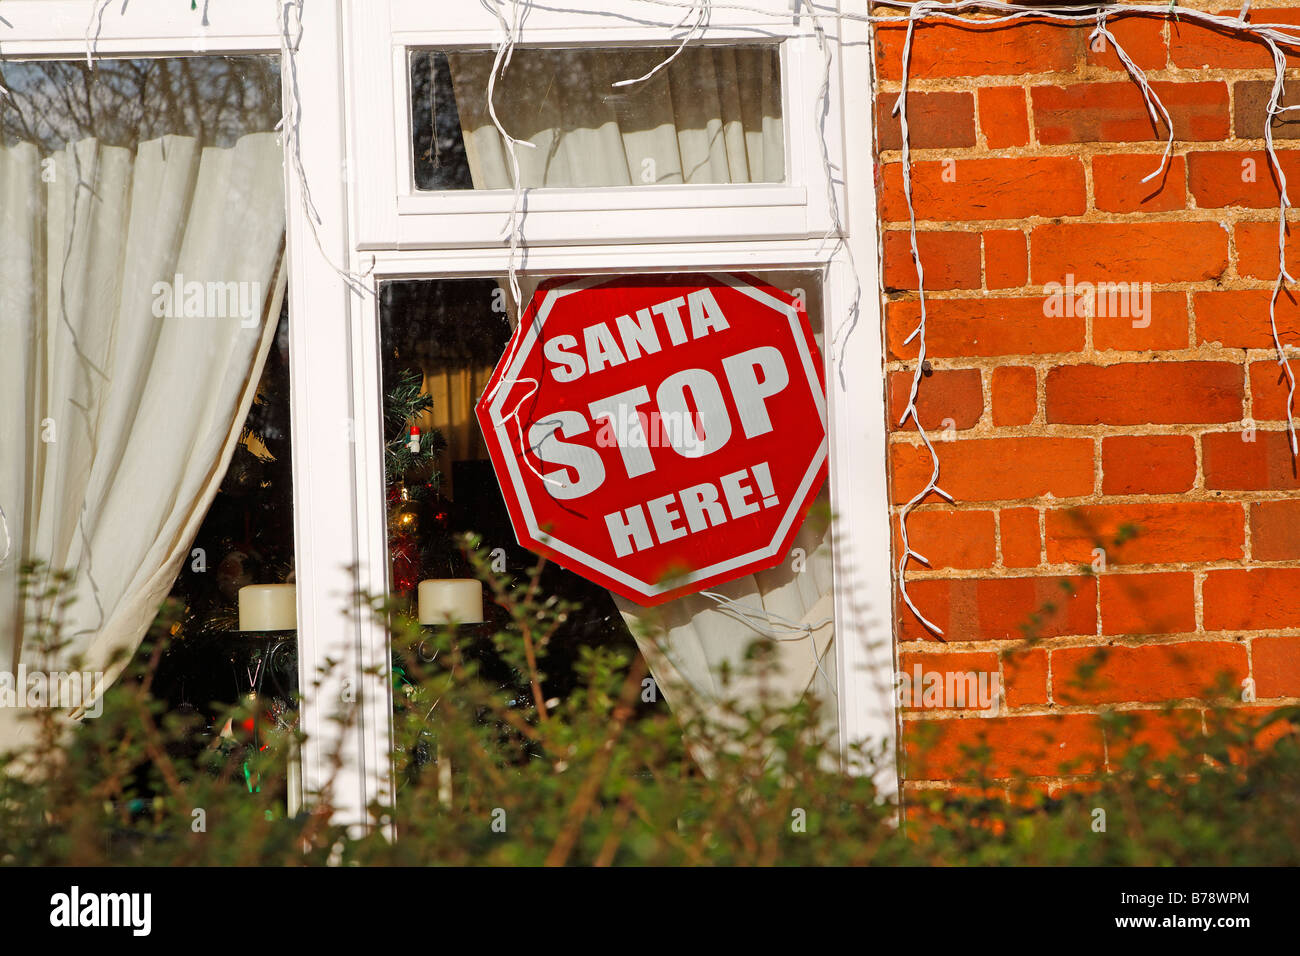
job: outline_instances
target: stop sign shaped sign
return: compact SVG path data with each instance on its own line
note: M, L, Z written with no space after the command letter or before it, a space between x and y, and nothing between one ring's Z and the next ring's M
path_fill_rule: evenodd
M520 544L640 604L652 605L780 563L827 473L826 403L821 358L801 302L745 274L674 274L548 280L534 295L475 409Z

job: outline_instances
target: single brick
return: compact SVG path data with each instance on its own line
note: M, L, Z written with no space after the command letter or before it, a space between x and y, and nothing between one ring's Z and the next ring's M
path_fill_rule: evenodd
M981 238L978 232L934 232L917 233L917 246L925 276L926 291L964 289L979 289L981 285ZM910 231L891 230L884 233L883 246L883 280L886 291L908 291L918 289L918 279L911 249Z
M1092 494L1094 482L1093 442L1089 439L1042 437L974 439L934 443L941 465L941 487L959 501L1034 500L1048 494L1061 498ZM907 501L928 482L932 469L930 455L923 446L896 442L892 447L894 501Z
M1208 571L1202 589L1202 597L1205 631L1263 630L1300 627L1300 567L1279 568L1227 569Z
M1245 387L1241 367L1228 362L1151 362L1103 366L1085 365L1056 366L1047 372L1045 394L1047 422L1067 424L1119 424L1217 423L1241 420Z
M1240 276L1273 280L1277 277L1279 265L1279 238L1277 221L1267 222L1245 222L1237 224L1234 231L1234 243L1236 248L1237 272ZM1300 269L1300 251L1288 240L1286 254L1287 268L1289 272Z
M1255 680L1256 695L1261 698L1288 697L1300 697L1300 636L1263 637L1252 640L1252 675Z
M1022 230L990 230L983 233L985 282L989 289L1003 289L1018 288L1026 284L1028 277L1028 238Z
M1234 502L1152 502L1140 504L1110 504L1082 506L1047 511L1044 519L1048 564L1067 562L1092 563L1095 549L1102 549L1107 565L1154 564L1243 559L1245 516L1241 505Z
M1071 704L1142 702L1160 702L1213 697L1224 686L1237 688L1248 673L1246 647L1242 644L1220 641L1194 641L1182 643L1126 647L1119 646L1066 648L1053 650L1051 660L1053 697L1057 702Z
M1085 83L1068 86L1036 86L1031 89L1036 134L1039 142L1046 145L1083 142L1126 142L1164 139L1167 134L1162 124L1159 130L1152 122L1142 92L1136 84L1126 80L1112 83ZM1172 118L1176 139L1183 141L1215 141L1227 138L1230 126L1228 88L1222 81L1188 82L1153 81L1149 84Z
M1286 373L1275 360L1251 363L1249 371L1249 381L1252 398L1252 417L1255 421L1272 422L1285 421L1290 389ZM1300 364L1292 360L1292 369L1300 381ZM1296 407L1295 413L1300 413L1300 407Z
M1167 45L1164 34L1166 25L1162 19L1141 17L1130 17L1109 22L1107 26L1132 62L1145 71L1164 69L1167 64ZM1127 68L1118 56L1113 46L1103 36L1086 43L1086 63L1127 74ZM1083 27L1089 35L1092 28Z
M982 26L976 23L946 24L922 22L916 26L908 72L912 79L970 76L1018 76L1026 74L1074 70L1077 51L1065 27L1057 24L1025 22L1008 29L1003 25ZM906 36L906 20L902 19L899 26L877 25L875 31L877 68L883 80L899 80L902 76L902 52Z
M906 722L903 735L904 773L908 779L941 779L960 776L977 767L995 779L1019 775L1044 776L1091 773L1101 768L1103 761L1103 738L1100 717L1090 714L1022 716L989 718L973 717L943 720Z
M1004 366L995 369L992 374L991 387L992 419L995 426L1023 425L1033 421L1037 406L1037 376L1035 368L1020 366Z
M907 585L913 601L925 616L944 631L944 638L949 642L1001 640L1020 640L1029 635L1042 638L1095 634L1097 623L1097 593L1095 576L1039 576L1027 577L953 580L943 579L912 580ZM897 617L900 642L935 639L899 598Z
M1187 300L1183 293L1155 292L1141 285L1117 291L1113 297L1109 288L1104 295L1096 294L1097 314L1093 319L1093 345L1100 350L1146 351L1169 350L1186 348L1189 336Z
M1235 68L1272 69L1274 64L1267 45L1243 35L1219 30L1188 21L1174 21L1169 23L1170 62L1175 66L1185 68ZM1300 22L1294 9L1252 9L1249 20L1254 24L1277 23L1293 24ZM1224 15L1235 16L1240 6L1219 12ZM1294 55L1284 48L1289 60L1294 61Z
M1251 548L1254 561L1290 561L1300 559L1300 499L1291 499L1255 502L1250 505Z
M898 699L904 710L986 710L999 706L998 693L1000 685L998 654L992 652L930 652L909 650L900 652L899 662Z
M973 146L976 142L975 125L975 99L971 92L927 92L909 91L906 105L911 148L952 148ZM900 117L891 115L898 96L883 94L876 98L876 118L879 150L899 150L902 146Z
M1228 234L1219 224L1198 222L1070 223L1047 223L1034 228L1031 234L1031 275L1035 284L1063 283L1072 275L1076 284L1083 281L1096 282L1158 283L1214 279L1222 275L1228 266Z
M1031 508L1011 508L1002 510L999 517L1003 566L1019 568L1037 567L1041 562L1042 546L1038 510Z
M1121 769L1126 759L1137 762L1136 767L1145 767L1148 761L1173 758L1189 772L1195 772L1204 766L1204 738L1200 709L1184 708L1167 711L1163 709L1155 711L1143 710L1107 714L1103 720L1107 746L1108 766L1112 769Z
M946 510L914 511L907 518L909 545L913 551L922 555L928 560L928 567L935 569L947 568L964 569L988 568L994 565L996 552L994 515L992 511ZM896 555L901 554L901 540L899 536L898 521L896 516L893 521Z
M978 100L980 128L984 133L988 147L993 149L1026 145L1029 141L1028 109L1024 86L980 87Z
M1102 438L1102 493L1107 495L1156 494L1177 494L1190 490L1195 482L1197 471L1195 441L1190 435L1117 436Z
M1195 315L1196 343L1220 344L1229 348L1273 348L1269 316L1269 304L1272 293L1268 290L1240 290L1230 291L1198 292L1192 297ZM1284 345L1300 344L1300 305L1283 295L1278 299L1275 311L1279 335Z
M1286 431L1244 430L1239 431L1208 433L1201 436L1202 462L1206 488L1213 490L1287 490L1300 488L1300 481Z
M1160 175L1148 182L1143 180L1160 168L1160 155L1155 153L1140 154L1104 154L1093 157L1093 181L1095 205L1098 210L1106 212L1143 212L1181 210L1187 206L1185 161L1181 156L1172 157Z
M934 358L1044 354L1079 351L1085 344L1085 319L1079 316L1059 318L1045 316L1042 297L1021 298L937 299L927 303L927 352ZM918 355L919 341L904 344L919 320L919 306L914 300L887 304L887 340L891 358L908 359Z
M1003 683L1006 707L1017 707L1047 704L1048 700L1047 684L1048 670L1048 654L1043 648L1022 651L1006 651L1002 657Z
M1197 151L1187 155L1188 183L1189 191L1197 206L1204 209L1242 206L1256 208L1278 208L1279 190L1267 154L1263 151ZM1279 149L1277 153L1279 163L1289 182L1295 182L1300 173L1300 153L1293 149Z
M1227 754L1229 761L1239 764L1247 762L1258 752L1269 748L1284 737L1293 736L1300 730L1294 719L1288 720L1295 713L1289 709L1256 704L1227 708L1210 709L1204 712L1205 721L1211 734L1226 732L1243 738L1250 737L1249 747L1229 743Z
M980 369L936 370L923 378L917 393L917 408L922 426L927 429L944 429L948 427L959 430L969 429L978 422L983 412L983 395ZM896 371L889 374L890 408L891 424L897 427L905 410L913 378L912 371Z
M1263 139L1265 124L1272 95L1273 80L1238 80L1233 85L1233 123L1235 136L1239 139ZM1291 139L1300 138L1300 120L1293 111L1274 116L1272 123L1274 139ZM1284 107L1295 106L1300 100L1293 88L1284 88L1279 104Z
M1171 573L1108 573L1100 576L1100 612L1102 633L1118 635L1143 634L1169 634L1196 631L1193 575L1189 572Z
M918 221L1019 220L1029 216L1069 216L1083 214L1086 204L1084 171L1080 160L1070 157L1043 157L1039 158L996 158L917 162L913 164L912 184L913 205ZM904 193L901 163L887 163L882 169L881 217L884 222L907 222L908 216Z

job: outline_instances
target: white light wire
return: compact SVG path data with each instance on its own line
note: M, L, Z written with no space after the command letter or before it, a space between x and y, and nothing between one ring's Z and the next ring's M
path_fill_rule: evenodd
M1276 41L1270 38L1265 38L1274 62L1275 75L1265 120L1265 134L1266 150L1279 186L1279 252L1278 273L1269 304L1270 328L1279 363L1289 384L1286 408L1287 428L1292 457L1299 453L1293 412L1296 387L1296 379L1279 336L1276 318L1276 303L1287 281L1294 281L1287 271L1285 256L1286 250L1286 211L1291 205L1287 189L1287 179L1276 154L1273 142L1273 118L1297 107L1281 107L1281 99L1284 87L1285 56Z
M815 632L828 624L833 624L833 618L829 617L806 624L793 621L773 612L743 604L717 592L701 591L700 595L715 602L720 612L745 624L764 638L780 643L808 639L816 668L831 689L832 693L836 693L834 683L824 671L815 644Z
M913 203L909 129L906 104L911 52L916 24L935 4L930 0L922 0L910 10L901 61L902 67L901 89L892 112L899 117L901 136L903 189L908 211L911 255L916 269L919 310L918 324L904 341L905 346L915 338L918 342L918 354L906 406L897 425L904 426L910 418L931 459L932 468L929 480L901 509L898 519L901 549L897 573L897 585L901 598L922 624L942 639L943 631L920 611L907 590L906 567L913 558L928 566L928 560L912 548L909 540L907 519L914 508L933 492L952 502L952 497L938 485L940 462L932 443L921 424L916 404L920 383L926 364L926 307L923 264L919 253L915 211Z
M692 40L703 34L708 22L712 0L693 0L691 7L672 28L672 32L682 29L692 12L698 12L695 21L683 36L672 53L643 75L634 79L627 79L614 82L611 86L618 88L639 84L651 78L674 62L681 54Z

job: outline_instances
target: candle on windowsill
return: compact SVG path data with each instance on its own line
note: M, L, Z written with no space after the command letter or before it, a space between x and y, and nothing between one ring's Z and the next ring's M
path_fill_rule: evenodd
M296 586L291 583L279 584L249 585L239 589L239 631L267 631L296 630Z
M444 625L454 622L464 624L483 623L482 589L478 579L428 579L418 583L419 623L423 625Z

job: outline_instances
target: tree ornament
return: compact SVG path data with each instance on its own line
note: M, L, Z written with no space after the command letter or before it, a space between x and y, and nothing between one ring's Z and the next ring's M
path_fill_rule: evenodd
M419 539L421 522L420 510L403 481L398 481L390 492L390 497L395 498L390 506L389 517L389 547L392 564L393 586L397 593L406 594L412 592L418 584L421 569Z
M247 566L250 556L238 549L233 549L225 555L215 569L216 580L220 593L229 600L235 600L241 587L253 583L252 578Z

